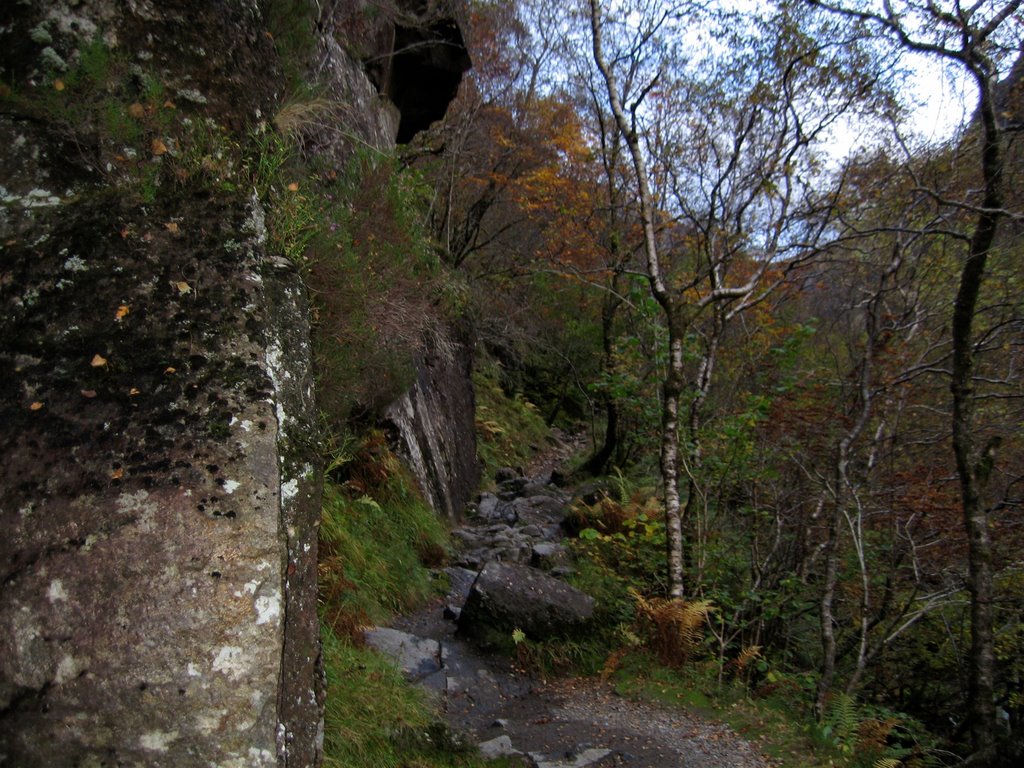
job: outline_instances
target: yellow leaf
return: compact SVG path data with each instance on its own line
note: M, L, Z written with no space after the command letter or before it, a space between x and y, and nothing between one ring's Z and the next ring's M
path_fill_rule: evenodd
M184 295L190 293L192 290L191 286L186 282L184 281L173 282L174 287L176 287L180 295Z
M101 367L107 365L107 359L98 354L95 354L91 361L91 367Z
M153 138L151 145L151 150L153 155L159 156L168 152L168 149L164 142L159 138Z
M141 394L140 390L134 387L132 387L129 391L129 395L131 396L135 396Z
M170 375L176 373L176 369L173 367L169 366L165 369L164 373L168 375Z
M58 91L62 91L66 88L64 82L60 79L56 79L54 82L54 89Z
M288 192L289 191L294 192L298 192L299 186L297 182L293 182L287 185Z
M34 401L36 402L31 403L29 407L31 411L37 411L43 408L44 404L38 401Z
M130 306L121 304L115 314L115 319L120 320L129 314L130 310Z

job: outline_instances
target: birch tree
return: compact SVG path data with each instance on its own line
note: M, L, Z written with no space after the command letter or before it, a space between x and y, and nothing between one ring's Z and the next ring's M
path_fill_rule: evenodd
M603 81L609 107L633 166L643 243L644 275L667 328L668 362L662 380L660 462L667 530L667 567L671 596L685 596L684 520L699 502L703 411L714 377L715 363L728 326L743 313L766 299L791 273L816 254L827 235L835 198L815 188L815 149L838 118L864 101L876 84L856 73L863 65L855 36L842 39L807 32L802 14L783 3L750 17L712 9L695 2L666 3L644 0L616 5L612 14L598 0L588 0L593 59ZM688 60L698 40L686 39L702 28L715 41L693 61ZM689 371L685 357L697 343L697 369ZM688 489L684 499L679 490L684 475Z

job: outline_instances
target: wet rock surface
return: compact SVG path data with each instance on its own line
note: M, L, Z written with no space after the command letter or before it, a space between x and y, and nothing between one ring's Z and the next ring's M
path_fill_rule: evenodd
M541 572L528 566L539 549L558 548L567 559L559 540L569 494L550 484L550 473L531 479L504 472L496 494L483 494L466 524L454 532L465 548L457 557L459 564L446 569L450 584L449 595L423 610L394 621L403 653L391 653L404 667L419 670L407 675L435 691L449 726L476 741L484 757L515 759L532 768L607 768L615 765L636 768L763 768L769 765L749 743L736 736L726 725L708 723L680 710L668 710L616 696L609 685L598 680L566 679L546 682L523 672L507 657L488 654L466 637L473 609L466 606L482 570L507 575ZM440 669L422 674L429 666L428 662L410 663L406 651L414 646L425 650L425 662L440 658ZM420 642L426 639L437 642L437 658L431 645Z

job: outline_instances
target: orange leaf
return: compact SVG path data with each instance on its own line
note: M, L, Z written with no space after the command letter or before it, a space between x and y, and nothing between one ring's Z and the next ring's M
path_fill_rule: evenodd
M287 185L288 192L289 191L294 192L298 192L299 186L297 182L293 182Z
M43 408L44 404L38 401L34 401L36 402L31 403L29 407L31 411L37 411Z
M164 373L169 375L172 374L176 373L176 369L173 367L169 366L165 369Z
M153 155L159 156L168 152L168 149L164 142L159 138L153 138L151 145L151 150Z
M130 306L121 304L115 314L115 319L120 320L129 314L130 310Z
M110 474L111 479L122 479L124 472L123 468L116 468Z
M91 367L101 367L107 365L107 359L98 354L95 354L91 361Z
M135 102L128 107L128 111L130 116L136 119L142 119L145 115L145 109L142 104Z
M131 396L135 396L141 394L140 390L134 387L132 387L129 391L129 395Z
M167 231L173 234L179 233L179 227L178 223L172 221L165 224L164 226Z
M54 82L54 89L58 91L62 91L66 88L64 82L60 79L56 79Z

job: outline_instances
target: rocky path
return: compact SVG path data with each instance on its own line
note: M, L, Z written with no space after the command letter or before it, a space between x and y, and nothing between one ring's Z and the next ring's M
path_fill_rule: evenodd
M550 468L541 467L545 474L524 478L509 472L500 477L497 494L484 494L466 524L454 532L463 549L457 565L447 569L452 589L445 598L413 614L397 619L391 628L368 631L367 642L395 658L409 677L436 693L450 727L478 743L487 756L519 756L525 765L540 768L577 768L619 766L638 768L766 768L769 764L750 743L736 736L727 726L706 721L680 710L670 710L622 698L600 680L573 678L545 681L525 674L508 659L487 654L468 641L457 629L460 613L482 567L488 562L519 563L556 575L571 566L560 543L559 524L570 495L550 483Z

